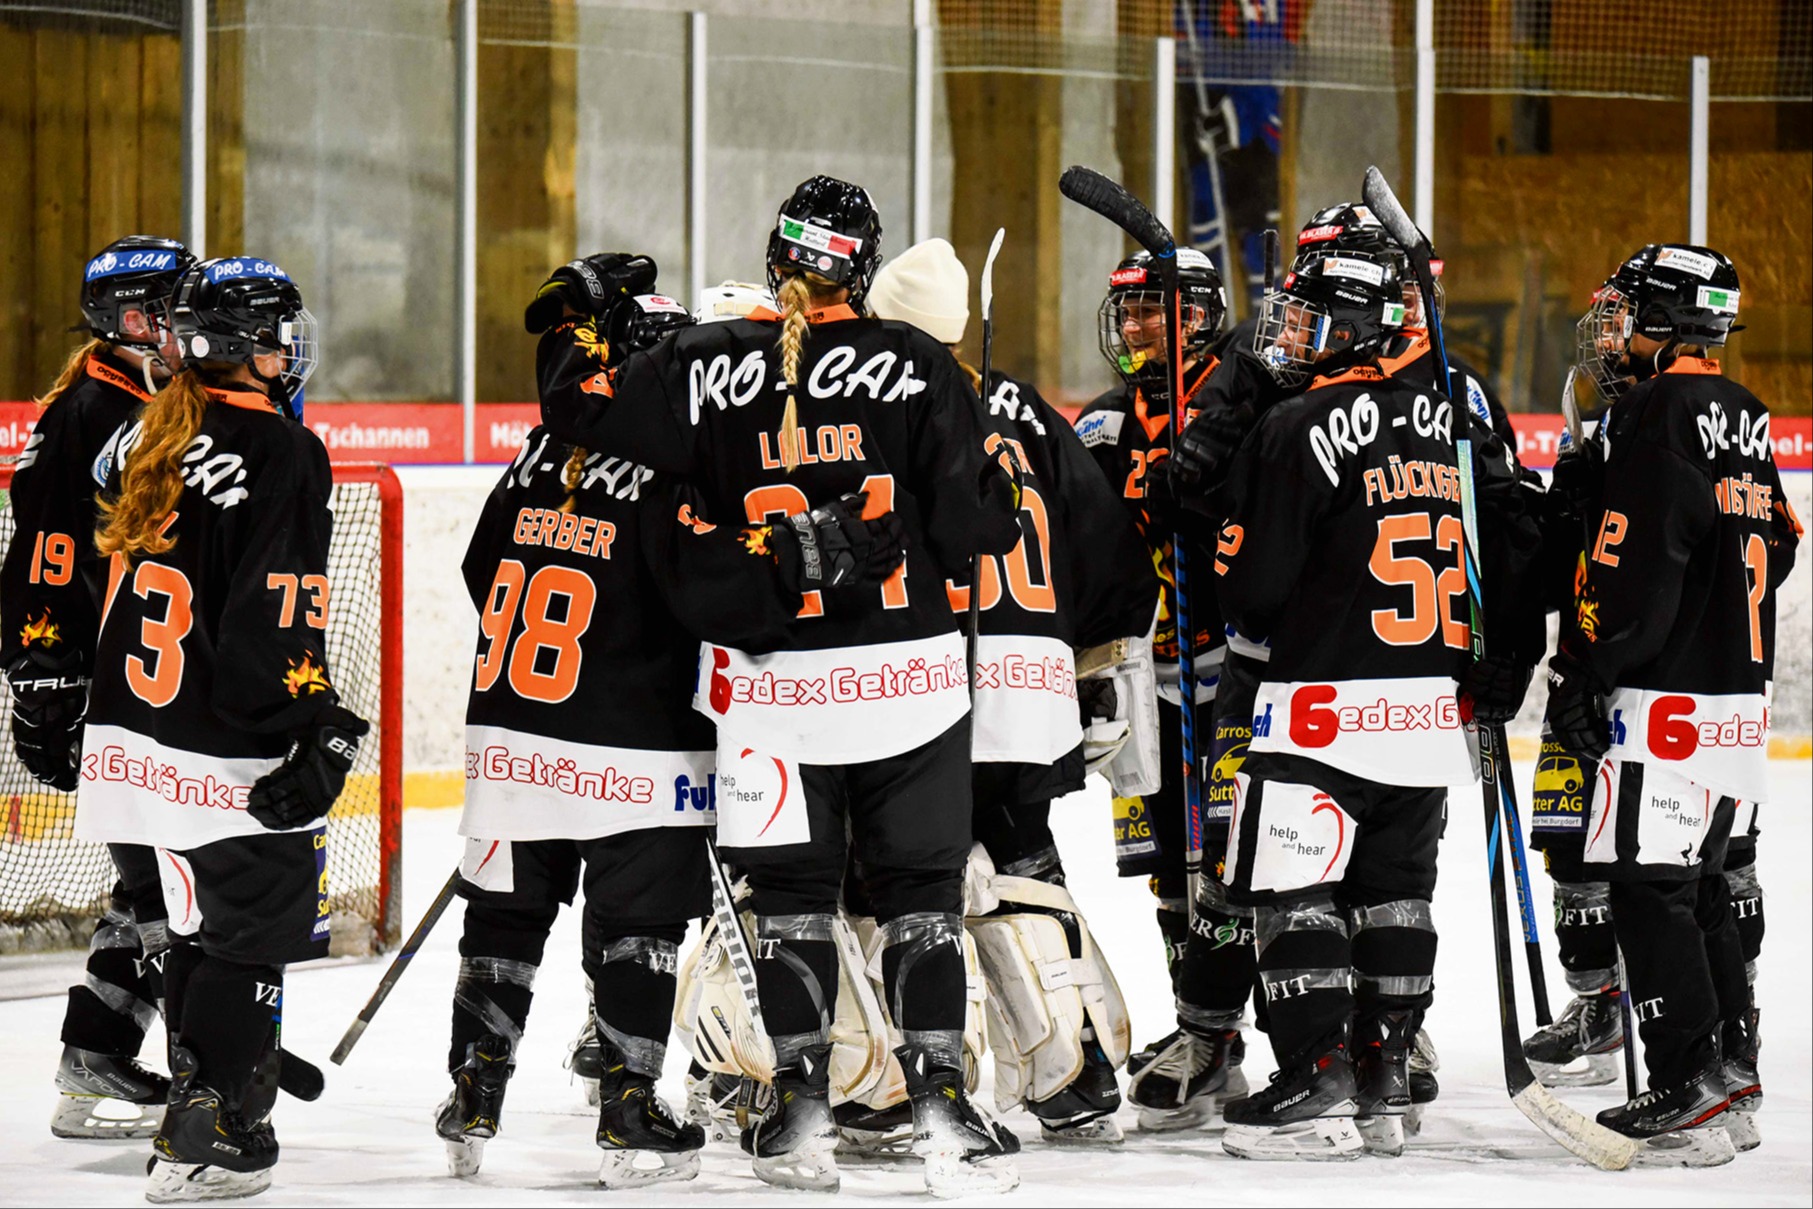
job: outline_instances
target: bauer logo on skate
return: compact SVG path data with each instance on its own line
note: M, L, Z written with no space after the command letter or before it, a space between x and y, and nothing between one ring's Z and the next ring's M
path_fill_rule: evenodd
M1614 720L1611 755L1618 759L1665 762L1691 781L1727 795L1758 801L1768 797L1767 745L1770 723L1770 703L1764 694L1683 694L1631 688L1616 689L1607 700L1608 712Z
M720 747L748 746L775 757L824 764L827 751L839 754L838 762L884 758L920 746L952 726L968 709L968 675L962 639L955 633L922 639L827 650L793 650L758 656L706 643L702 650L703 674L694 707L718 723Z
M1251 752L1278 751L1304 755L1362 777L1388 783L1436 786L1467 782L1475 776L1452 680L1442 676L1321 683L1264 683L1256 697Z
M515 840L598 837L650 826L708 825L716 820L712 753L630 749L577 743L490 726L466 727L466 792L460 830L463 835Z

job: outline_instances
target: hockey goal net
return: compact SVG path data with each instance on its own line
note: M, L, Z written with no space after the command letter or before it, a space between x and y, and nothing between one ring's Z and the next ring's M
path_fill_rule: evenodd
M402 767L402 500L399 480L386 464L335 464L331 504L334 520L329 556L330 607L327 646L330 674L346 706L373 724L328 823L328 885L334 955L365 955L391 947L399 937ZM106 910L115 873L106 847L72 837L77 795L61 793L34 780L14 754L11 742L12 699L0 675L0 954L86 948L96 917ZM8 493L14 467L0 461L0 558L15 535Z

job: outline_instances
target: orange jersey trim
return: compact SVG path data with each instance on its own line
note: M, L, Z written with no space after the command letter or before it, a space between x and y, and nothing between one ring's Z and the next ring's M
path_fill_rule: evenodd
M121 371L102 362L97 355L89 358L86 365L86 372L90 377L126 392L143 402L149 402L153 396L145 390L142 384L136 383Z
M815 324L856 319L861 317L847 304L836 304L807 312L806 319L809 324ZM781 314L765 306L759 306L744 317L752 321L761 322L775 322L783 318Z
M1719 375L1722 371L1718 363L1709 359L1684 355L1678 357L1662 372L1666 374Z
M276 413L279 409L268 397L256 391L207 388L207 393L211 400L231 406L257 411Z

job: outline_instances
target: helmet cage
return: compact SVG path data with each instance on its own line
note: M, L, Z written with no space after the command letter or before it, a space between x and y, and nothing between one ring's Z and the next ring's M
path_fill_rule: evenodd
M1630 387L1632 378L1623 368L1635 325L1629 299L1609 280L1593 296L1592 302L1577 323L1577 369L1593 382L1605 399L1614 401Z
M1350 305L1337 308L1287 287L1267 293L1262 301L1253 339L1253 352L1281 386L1294 389L1308 382L1317 369L1336 369L1355 364L1378 351L1403 325L1405 309L1401 302L1379 300L1369 315Z

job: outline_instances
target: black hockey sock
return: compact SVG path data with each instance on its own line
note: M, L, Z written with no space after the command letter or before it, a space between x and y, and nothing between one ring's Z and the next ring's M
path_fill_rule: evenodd
M613 1050L628 1072L654 1079L662 1073L676 990L677 947L686 930L681 924L660 935L600 935L596 951L589 944L585 965L594 987L593 1011L601 1043ZM607 1050L606 1067L613 1063Z
M1065 884L1063 868L1049 824L1050 801L1011 804L978 802L972 825L973 834L984 847L997 872L1010 876L1031 878L1059 885Z
M1174 973L1175 998L1179 1024L1203 1033L1235 1027L1256 984L1257 960L1252 916L1230 909L1220 883L1205 877L1188 943Z
M1744 951L1732 904L1729 887L1723 873L1701 879L1695 911L1695 921L1704 935L1707 957L1720 1018L1724 1020L1737 1019L1749 1010L1751 999Z
M166 1035L172 1041L181 1035L188 983L203 959L202 948L193 936L175 936L162 957Z
M961 1068L967 1000L967 974L963 946L961 917L953 913L919 912L883 921L882 967L885 993L891 1016L906 1045L921 1047L936 1065Z
M1269 1030L1274 1052L1281 1066L1289 1066L1314 1057L1330 1036L1344 1032L1354 1007L1350 984L1352 952L1345 919L1328 898L1279 906L1260 906L1255 913L1259 978L1269 1002Z
M1694 916L1701 883L1692 880L1675 882L1614 882L1609 889L1613 923L1626 964L1631 1002L1641 1037L1651 1088L1676 1087L1713 1060L1719 1015L1717 996L1706 952L1706 939Z
M61 1041L78 1048L116 1056L137 1056L146 1030L157 1015L156 996L143 975L139 937L136 927L117 911L110 910L97 922L91 941L84 982L70 988Z
M1759 957L1765 930L1764 900L1756 870L1754 845L1747 845L1747 851L1740 854L1735 842L1728 857L1724 875L1729 887L1731 907L1740 938L1744 960L1750 969L1750 980L1754 982L1754 964Z
M779 1068L795 1064L802 1050L827 1042L836 1007L838 958L832 931L833 917L828 912L796 915L757 915L753 957L763 1020L774 1046Z
M196 1057L199 1084L217 1092L236 1105L244 1103L250 1093L253 1076L272 1039L274 1024L281 1010L283 975L282 967L238 963L206 955L188 978L184 999L182 1029L178 1042Z
M1176 907L1163 900L1155 913L1163 942L1166 966L1173 988L1176 993L1188 945L1189 931L1189 916L1180 899Z
M1357 1015L1368 1020L1383 1011L1409 1008L1419 1014L1431 1004L1437 940L1428 900L1404 899L1348 909Z
M1593 994L1616 981L1617 944L1612 925L1607 882L1558 882L1553 887L1555 927L1558 952L1570 989L1576 994Z

